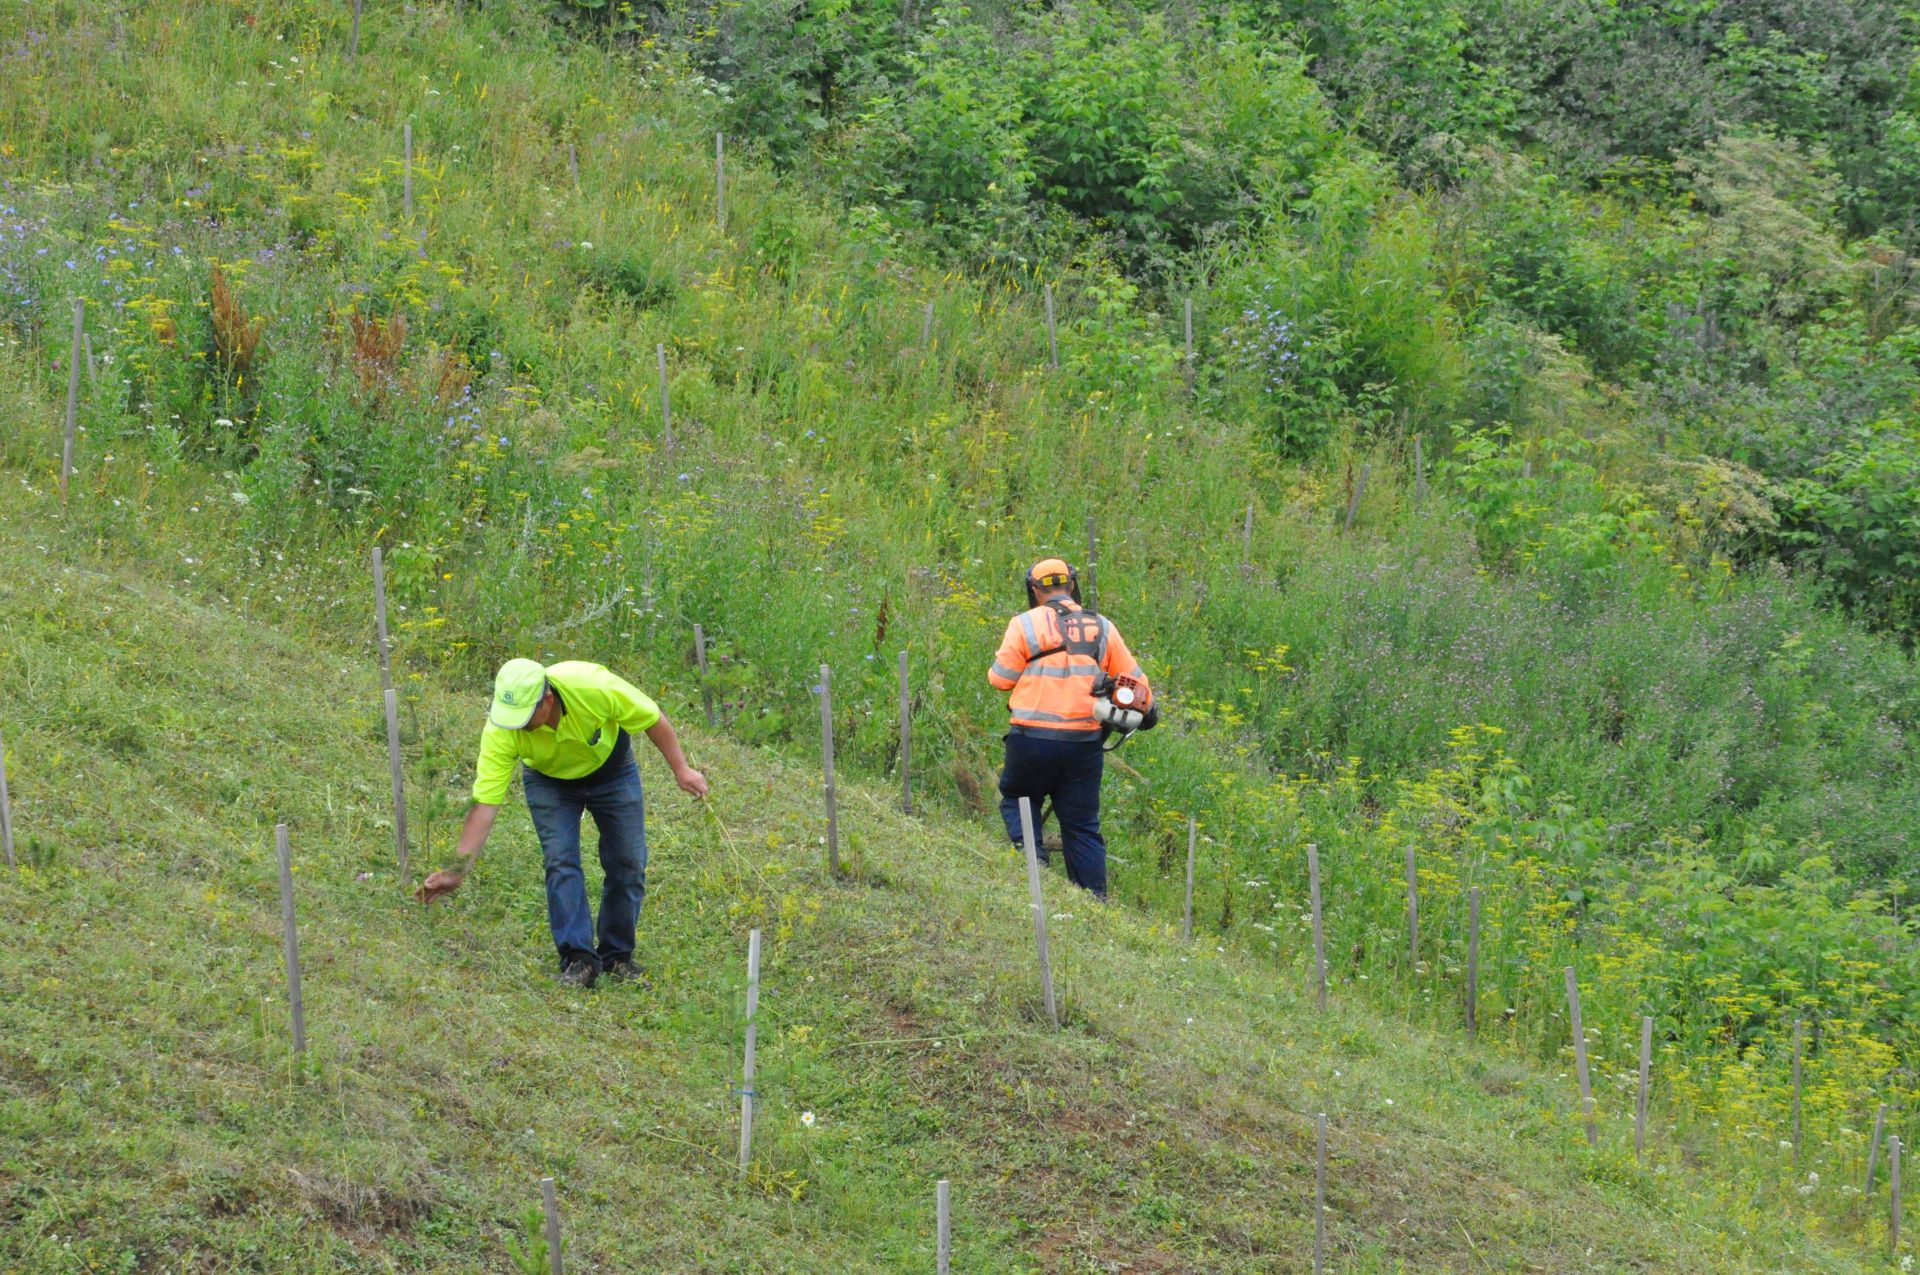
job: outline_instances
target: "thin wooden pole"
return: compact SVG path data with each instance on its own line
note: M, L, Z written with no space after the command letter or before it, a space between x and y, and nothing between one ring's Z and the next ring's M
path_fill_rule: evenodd
M840 870L837 819L837 791L835 775L833 718L831 703L831 667L823 664L820 671L821 727L822 731L825 805L827 821L827 847L829 872L837 876Z
M1325 950L1319 861L1316 844L1310 842L1307 847L1314 946L1318 1007L1323 1013L1327 1006L1327 968Z
M67 501L76 442L80 362L83 356L85 299L76 297L73 302L73 318L68 387L59 492L62 505Z
M739 1150L739 1169L744 1174L750 1166L753 1120L755 1105L755 1074L757 1058L757 1007L759 994L761 931L756 927L750 931L748 959L745 1040L741 1097L741 1120Z
M1370 462L1363 465L1354 487L1346 513L1343 534L1351 531L1370 473Z
M1318 1114L1316 1123L1317 1133L1315 1193L1315 1223L1314 1268L1315 1275L1324 1275L1326 1240L1325 1198L1327 1149L1327 1118L1324 1112Z
M1046 914L1029 797L1022 796L1019 801L1025 855L1035 930L1035 939L1045 1005L1050 1022L1057 1030L1060 1025L1053 984L1047 935Z
M288 827L283 823L276 826L275 833L278 860L283 929L283 950L286 968L288 995L292 1020L293 1046L296 1053L305 1053L306 1039L291 864Z
M1595 1123L1587 1051L1580 1009L1578 985L1574 967L1568 966L1564 970L1569 1004L1572 1036L1576 1060L1576 1069L1587 1140L1590 1146L1597 1146L1597 1129Z
M545 1221L545 1230L549 1260L550 1275L564 1275L561 1231L555 1180L550 1176L542 1179L541 1183Z
M900 769L902 788L902 812L912 814L911 750L910 745L911 723L910 700L910 674L908 651L902 650L898 655L899 675Z
M937 1225L937 1275L950 1275L951 1250L950 1185L948 1179L940 1179L936 1185Z
M569 141L568 148L568 162L571 181L576 193L580 188L580 179L576 145Z
M1410 842L1405 849L1407 900L1407 911L1409 939L1410 967L1417 976L1419 935L1416 850Z
M1186 864L1185 893L1182 934L1183 941L1190 941L1192 936L1193 895L1197 839L1197 821L1190 816L1189 825L1188 852Z
M1089 609L1094 609L1096 601L1097 531L1096 515L1088 513L1086 526L1088 550L1085 577L1085 590L1086 604Z
M1892 1249L1898 1255L1903 1210L1901 1165L1902 1161L1902 1140L1896 1136L1890 1136L1888 1141L1889 1149L1889 1167L1891 1194L1890 1226Z
M711 688L708 683L708 664L706 642L703 626L697 622L694 626L697 667L706 723L711 728L717 724Z
M1423 505L1426 493L1426 478L1424 465L1423 444L1422 437L1417 434L1414 438L1415 496L1416 506Z
M1466 1001L1466 1026L1470 1036L1477 1036L1478 969L1481 904L1481 890L1476 886L1469 890L1469 932Z
M357 62L360 43L360 32L362 0L353 0L351 37L349 55L350 62Z
M931 300L924 304L921 346L924 350L930 347L934 316L934 304Z
M403 885L410 881L408 839L404 780L397 707L397 691L389 686L383 693L392 793L393 815L398 871Z
M1049 347L1049 361L1051 367L1058 369L1057 345L1054 298L1052 284L1046 284L1044 290L1045 306Z
M377 544L372 551L377 653L383 691L392 689L390 642L388 632L383 549Z
M411 121L404 123L403 140L404 155L403 164L403 218L411 220L413 213L413 145Z
M1802 1067L1804 1024L1803 1020L1795 1019L1794 1026L1792 1068L1792 1132L1795 1169L1800 1165L1802 1153Z
M663 420L663 436L665 449L669 455L674 449L666 355L663 343L657 343L656 349Z
M723 234L726 228L725 180L724 167L724 133L716 131L716 142L715 186L716 192L716 225Z
M1250 566L1251 543L1255 506L1250 502L1246 509L1243 526L1243 550L1242 563L1243 567Z
M1883 1102L1879 1104L1871 1137L1866 1178L1863 1194L1872 1194L1876 1173L1878 1156L1884 1130L1887 1104Z
M1650 1091L1650 1079L1653 1026L1653 1017L1643 1015L1641 1025L1641 1038L1636 1109L1635 1144L1636 1159L1643 1158Z
M15 870L18 866L15 855L9 795L5 762L4 738L0 736L0 850L4 850L4 856L8 867Z
M1193 304L1190 294L1184 300L1184 347L1185 363L1191 373L1194 358L1193 345Z

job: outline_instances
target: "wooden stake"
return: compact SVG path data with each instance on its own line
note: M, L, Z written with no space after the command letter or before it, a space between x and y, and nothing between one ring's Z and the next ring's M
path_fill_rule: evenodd
M1650 1076L1653 1027L1653 1017L1643 1015L1641 1025L1641 1040L1636 1111L1635 1148L1637 1159L1643 1158L1650 1089Z
M550 1275L564 1275L561 1233L555 1181L551 1176L542 1179L541 1183L545 1218L545 1228L549 1259Z
M1185 362L1190 374L1192 369L1194 356L1193 349L1193 304L1190 294L1184 301L1184 346Z
M821 724L823 745L824 788L827 823L827 848L829 873L838 876L840 869L837 818L837 790L835 778L833 720L831 704L831 671L828 665L822 664L820 671Z
M1466 1002L1466 1024L1469 1036L1477 1036L1477 1023L1478 971L1481 899L1480 887L1475 886L1469 890L1469 933Z
M353 0L351 39L350 43L349 58L350 62L357 62L360 42L360 31L362 0Z
M710 729L717 725L711 689L708 683L708 665L705 636L702 624L697 623L693 626L696 645L696 659L706 723Z
M921 345L923 349L929 349L934 318L934 302L928 301L924 305Z
M1190 941L1192 936L1193 893L1195 869L1197 834L1197 821L1190 816L1189 825L1189 841L1186 867L1185 890L1185 902L1183 918L1182 937L1183 941Z
M1356 482L1346 513L1343 534L1350 532L1369 477L1371 467L1369 462L1363 466Z
M1870 1143L1868 1163L1864 1193L1870 1195L1873 1189L1877 1166L1877 1161L1885 1123L1887 1104L1883 1102L1879 1104Z
M1580 1009L1577 979L1573 967L1569 966L1564 969L1570 1012L1572 1037L1575 1051L1577 1076L1581 1097L1586 1136L1590 1147L1597 1146L1597 1129L1595 1124L1586 1044Z
M1085 577L1085 596L1088 609L1094 609L1096 600L1095 578L1096 574L1097 544L1097 527L1095 515L1090 513L1087 517L1087 536L1088 550Z
M664 350L664 343L657 343L656 349L663 419L663 435L665 451L670 455L674 450L666 356Z
M412 184L413 162L413 151L411 122L407 121L404 125L403 140L404 155L403 164L403 218L410 220L413 214L413 193Z
M745 1038L741 1100L741 1121L739 1151L739 1167L742 1174L749 1170L755 1098L755 1074L757 1058L757 1008L759 993L761 931L755 928L750 931L749 940Z
M948 1180L942 1179L936 1183L937 1224L937 1275L950 1275L951 1253L950 1186Z
M1242 563L1243 567L1250 566L1251 536L1253 526L1255 505L1249 502L1246 510L1243 527L1243 552Z
M392 688L390 643L388 634L383 549L376 545L372 551L377 650L383 692Z
M568 147L568 163L571 182L577 194L580 188L579 170L576 144L569 142Z
M388 686L383 693L391 776L394 828L398 870L403 885L410 881L405 796L397 706L397 694L394 688Z
M899 762L902 786L902 812L912 814L912 792L910 758L911 715L910 710L910 681L908 651L902 650L899 654L899 700L900 756Z
M1327 1006L1327 968L1325 952L1319 861L1316 844L1309 843L1307 847L1314 946L1318 1005L1319 1010L1324 1012Z
M716 154L715 177L716 199L716 226L723 234L726 229L725 182L724 171L724 133L716 131Z
M1045 1005L1050 1021L1057 1030L1060 1025L1055 998L1048 945L1045 908L1030 800L1023 795L1019 800L1024 846L1034 922L1037 953Z
M4 856L9 869L17 869L18 865L16 860L4 752L4 739L0 736L0 850L4 850Z
M1419 928L1416 859L1415 849L1410 842L1405 849L1410 966L1417 978Z
M296 1053L305 1053L306 1039L290 853L288 827L283 823L276 826L275 833L278 860L283 929L283 947L287 979L288 995L292 1018L293 1046Z
M1314 1269L1315 1275L1324 1275L1326 1239L1325 1212L1325 1199L1327 1144L1327 1118L1324 1112L1317 1116L1317 1141L1316 1164Z
M1902 1177L1901 1173L1902 1143L1898 1136L1890 1136L1888 1140L1889 1150L1889 1166L1891 1193L1891 1243L1896 1256L1899 1250L1902 1215Z
M1423 505L1426 493L1426 479L1424 467L1423 442L1421 436L1417 435L1414 438L1415 496L1415 506Z
M1044 290L1050 365L1053 369L1058 367L1054 298L1052 284L1046 284Z
M80 367L83 351L85 302L83 298L75 298L73 302L73 319L68 388L59 493L62 504L66 503L73 466L77 429L77 414Z
M1795 1019L1794 1026L1792 1069L1792 1132L1795 1167L1799 1168L1802 1151L1802 1080L1803 1020Z

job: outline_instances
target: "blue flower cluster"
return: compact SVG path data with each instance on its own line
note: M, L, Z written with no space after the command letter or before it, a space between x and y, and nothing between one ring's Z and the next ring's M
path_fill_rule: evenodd
M1230 347L1239 358L1262 374L1263 388L1270 393L1282 393L1300 364L1300 351L1308 345L1298 327L1283 310L1268 303L1264 297L1260 304L1243 310Z

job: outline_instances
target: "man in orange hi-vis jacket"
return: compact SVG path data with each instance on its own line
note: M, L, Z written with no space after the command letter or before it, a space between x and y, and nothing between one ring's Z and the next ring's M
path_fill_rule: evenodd
M1106 737L1114 730L1150 729L1158 717L1147 681L1113 622L1081 606L1076 572L1060 558L1037 562L1024 579L1029 607L1010 621L988 676L993 687L1009 693L1011 720L999 784L1001 813L1009 837L1017 848L1024 845L1018 799L1028 797L1036 821L1047 798L1059 822L1068 878L1100 898L1106 895L1106 846L1100 830L1099 803Z

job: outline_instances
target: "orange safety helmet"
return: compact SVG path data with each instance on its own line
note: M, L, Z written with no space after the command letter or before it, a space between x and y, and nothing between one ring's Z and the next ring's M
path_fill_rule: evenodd
M1039 589L1069 585L1069 595L1076 604L1083 604L1077 574L1074 568L1061 558L1047 558L1036 563L1026 574L1024 581L1029 608L1039 605Z

